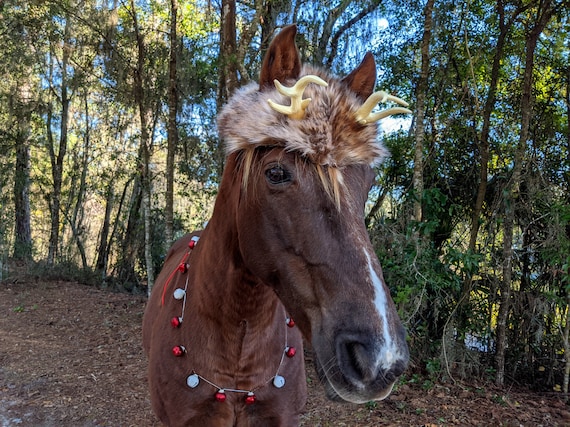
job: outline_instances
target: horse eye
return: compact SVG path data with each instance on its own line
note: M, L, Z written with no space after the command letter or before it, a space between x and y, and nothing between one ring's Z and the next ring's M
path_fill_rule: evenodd
M266 177L271 184L283 184L290 181L291 177L290 173L286 170L279 166L273 166L268 169L265 172Z

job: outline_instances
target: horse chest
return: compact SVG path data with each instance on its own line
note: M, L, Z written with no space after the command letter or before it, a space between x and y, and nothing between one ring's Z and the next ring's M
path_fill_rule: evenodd
M187 269L180 268L166 285L162 293L164 303L154 323L153 346L149 355L149 378L159 380L151 384L151 391L155 389L163 406L156 412L167 417L177 414L177 419L168 418L168 425L195 425L199 419L202 425L256 425L250 421L262 415L266 422L268 416L277 419L292 419L291 425L296 425L296 416L290 417L291 409L297 414L304 405L306 393L306 384L302 351L302 338L280 303L276 304L265 322L254 319L240 321L238 315L221 315L229 306L219 307L220 315L204 315L204 306L220 305L220 301L196 302L197 295L193 295L192 280L186 280ZM280 422L270 422L269 425L288 425ZM169 379L166 386L159 383L165 379Z

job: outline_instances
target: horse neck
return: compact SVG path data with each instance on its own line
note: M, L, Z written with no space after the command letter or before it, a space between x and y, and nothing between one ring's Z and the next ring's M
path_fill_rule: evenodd
M285 312L272 289L264 284L250 272L243 262L239 249L239 240L235 214L239 203L241 184L241 174L236 172L236 164L235 155L228 157L221 185L212 216L200 239L196 253L197 259L189 261L200 279L194 285L194 291L198 293L198 299L203 305L205 315L212 315L211 307L217 307L215 316L223 316L223 322L247 322L248 328L259 329L258 332L272 324L275 314ZM221 319L212 319L219 322Z

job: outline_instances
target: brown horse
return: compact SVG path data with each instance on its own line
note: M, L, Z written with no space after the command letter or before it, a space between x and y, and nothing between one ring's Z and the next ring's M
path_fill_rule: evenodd
M245 86L234 95L219 117L219 131L227 145L228 155L212 218L203 232L187 235L173 245L155 285L144 316L143 342L150 361L148 376L153 409L162 422L170 426L297 426L306 400L306 381L303 354L303 337L312 344L317 370L330 398L356 403L384 399L407 365L408 353L405 335L363 222L365 201L374 177L372 166L383 158L385 150L377 141L377 120L386 115L409 111L398 107L379 113L370 113L379 101L404 102L383 92L372 93L377 72L373 57L368 53L360 66L341 81L323 70L301 65L295 44L296 26L288 26L275 37L263 61L259 84Z

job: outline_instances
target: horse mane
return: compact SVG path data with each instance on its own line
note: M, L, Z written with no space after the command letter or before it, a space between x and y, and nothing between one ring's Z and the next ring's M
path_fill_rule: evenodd
M306 116L300 120L292 119L283 114L277 112L269 106L268 99L272 99L281 104L286 104L290 102L274 88L268 87L260 91L257 82L247 85L237 91L220 113L218 123L218 130L225 143L227 154L243 151L244 183L246 182L255 149L261 147L280 147L287 151L296 153L316 166L318 174L327 193L338 202L340 189L342 185L342 168L352 164L376 165L387 156L387 149L377 140L377 122L363 125L356 121L355 112L362 105L362 101L344 82L318 67L304 65L299 76L310 75L317 75L327 82L328 86L309 85L304 92L304 97L312 99L306 111ZM292 86L296 81L289 79L282 84Z

